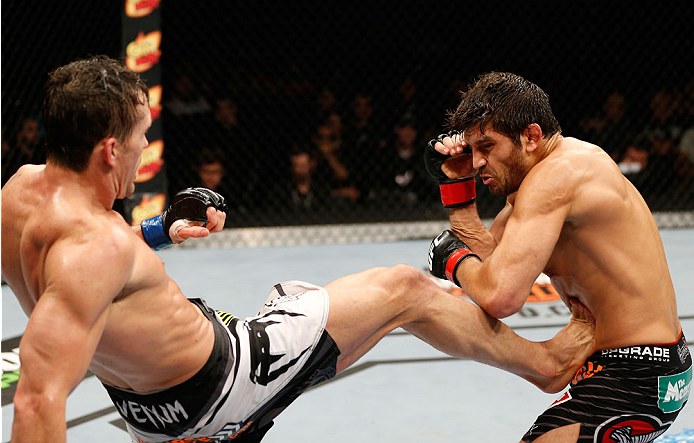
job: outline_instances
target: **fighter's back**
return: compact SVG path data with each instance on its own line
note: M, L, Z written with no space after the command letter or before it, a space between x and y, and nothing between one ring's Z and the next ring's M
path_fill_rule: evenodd
M40 289L40 278L43 272L37 265L39 261L39 256L44 249L44 242L50 239L43 235L38 232L41 228L41 220L48 224L49 220L44 219L45 214L46 196L38 178L46 165L23 165L2 189L2 274L15 293L23 308L28 316L38 300Z
M597 320L596 345L602 349L641 343L669 343L677 340L680 328L676 313L674 288L669 274L661 238L652 214L637 190L621 173L609 156L595 146L571 138L563 140L562 146L546 160L565 162L565 179L572 193L571 207L553 253L547 264L546 272L559 292L566 297L577 297L592 311Z
M93 205L88 205L79 200L85 196L73 192L81 186L68 180L55 180L55 176L47 173L46 165L23 165L2 189L2 273L15 293L28 316L46 288L46 258L57 242L70 241L77 243L88 241L116 223L116 214L111 211L94 211Z
M2 189L2 273L27 315L31 316L41 298L48 294L74 306L85 302L102 305L99 321L104 323L90 368L104 383L140 391L164 388L183 380L199 369L209 356L213 340L212 328L201 312L184 297L175 283L167 276L162 262L146 243L137 237L119 214L92 201L100 194L68 178L76 175L52 166L27 165L22 167ZM61 269L74 269L69 263L99 263L104 281L112 279L119 281L105 294L100 293L100 282L86 281L80 283L79 270L66 273ZM111 259L102 260L104 254Z

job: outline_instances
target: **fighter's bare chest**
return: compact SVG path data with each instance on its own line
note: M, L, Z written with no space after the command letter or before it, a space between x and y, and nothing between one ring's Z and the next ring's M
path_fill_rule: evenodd
M549 277L552 285L565 303L567 303L567 299L573 296L577 296L583 291L575 284L576 280L571 269L569 256L566 250L567 248L562 248L557 246L542 272Z
M577 247L570 235L566 230L562 230L558 240L544 268L543 272L549 277L553 279L564 277L569 277L573 276L575 270L576 262L578 255Z

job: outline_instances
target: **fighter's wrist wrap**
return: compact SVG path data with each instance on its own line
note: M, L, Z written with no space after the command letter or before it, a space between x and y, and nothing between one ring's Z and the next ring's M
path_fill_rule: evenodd
M174 243L170 238L164 228L163 214L141 221L141 227L143 236L146 242L152 249L157 250L167 248L173 245Z
M226 202L222 195L210 189L199 187L195 188L186 188L175 195L170 205L161 215L145 220L141 223L142 233L147 244L156 251L175 244L171 237L170 229L177 220L186 220L200 222L205 226L207 221L207 208L211 207L224 212L229 211Z
M445 208L452 208L465 206L474 202L476 197L475 177L469 177L458 180L452 180L449 182L440 182L439 185L442 202Z
M469 247L450 230L445 230L433 240L430 246L428 257L428 265L430 273L434 276L443 279L447 279L459 286L461 286L456 276L457 269L464 260L470 257L475 257L479 259L478 255L471 251Z
M476 194L474 177L467 177L455 179L449 178L441 169L443 163L451 157L438 152L435 147L438 142L442 142L447 137L453 137L461 133L457 131L451 131L451 132L439 135L438 137L429 141L425 148L424 155L425 166L430 175L438 181L443 205L447 208L451 208L460 207L471 204L475 201ZM464 148L469 152L469 146Z
M456 284L457 286L461 287L456 275L457 270L461 263L467 258L472 257L477 257L479 260L479 256L468 249L458 249L451 254L448 258L446 262L445 269L445 275L448 280Z

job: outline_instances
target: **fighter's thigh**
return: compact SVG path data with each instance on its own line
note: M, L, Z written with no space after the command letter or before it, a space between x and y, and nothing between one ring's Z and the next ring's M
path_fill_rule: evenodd
M533 441L533 443L577 443L580 431L580 423L576 423L574 424L568 425L553 429L547 432Z
M340 278L324 286L330 297L330 310L326 328L343 352L348 352L379 330L386 332L415 319L413 313L419 305L423 305L432 292L437 290L437 286L417 268L406 265L397 265L389 268L382 267L374 268Z

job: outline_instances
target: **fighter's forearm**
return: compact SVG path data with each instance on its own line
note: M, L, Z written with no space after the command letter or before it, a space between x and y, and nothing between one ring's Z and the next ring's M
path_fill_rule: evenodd
M24 402L19 398L15 397L15 413L12 428L12 434L11 439L12 443L32 443L39 442L66 443L65 401L63 401L61 406L58 401L52 402L45 402L37 404L33 401ZM20 406L27 402L27 406Z
M452 231L462 240L483 260L490 256L497 244L493 236L479 217L475 203L462 207L449 209L449 217Z

